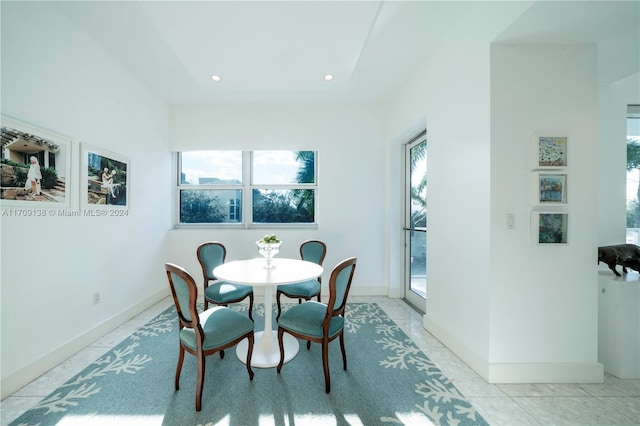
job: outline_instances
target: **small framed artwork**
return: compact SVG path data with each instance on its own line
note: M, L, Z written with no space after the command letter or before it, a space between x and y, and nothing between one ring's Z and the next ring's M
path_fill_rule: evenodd
M547 172L534 172L532 175L532 184L533 204L567 204L567 174Z
M567 167L568 142L567 137L559 136L541 136L535 135L532 138L531 149L532 169L561 168Z
M532 228L534 239L537 243L542 245L553 244L568 244L568 214L563 212L542 212L534 211L532 214Z
M50 208L44 214L48 215L55 215L56 211L51 208L69 208L70 204L72 183L71 178L71 153L72 143L69 137L2 115L0 119L1 125L1 189L0 203L4 206L13 206L38 209L39 214L43 212L42 208ZM18 210L8 209L7 214Z
M81 185L81 200L84 208L100 209L111 208L127 209L130 203L129 190L130 162L126 157L82 142L81 149L81 167L80 171Z

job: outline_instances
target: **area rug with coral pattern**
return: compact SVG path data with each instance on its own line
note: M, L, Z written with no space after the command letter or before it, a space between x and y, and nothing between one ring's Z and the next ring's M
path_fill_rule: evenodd
M488 425L483 418L439 369L375 303L349 303L347 307L345 337L348 369L344 372L338 339L330 344L329 359L331 378L331 393L325 393L320 344L312 344L310 349L301 341L298 356L284 365L279 375L274 368L254 368L254 381L249 380L246 367L235 355L235 350L227 350L223 360L217 354L207 357L201 412L195 412L196 357L186 354L178 392L174 390L174 377L178 353L178 322L174 307L168 308L14 421L12 425L147 425L442 425ZM263 330L264 305L256 304L253 312L256 330ZM247 310L246 305L238 305L237 310Z

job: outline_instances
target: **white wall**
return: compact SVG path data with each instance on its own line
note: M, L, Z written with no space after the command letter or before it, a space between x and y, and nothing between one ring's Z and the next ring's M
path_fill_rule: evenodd
M168 288L163 270L165 237L170 225L170 157L167 147L167 109L127 73L89 38L48 4L27 2L2 3L2 113L72 138L72 177L67 180L71 197L71 210L79 210L80 141L129 157L130 205L128 217L2 217L1 311L2 327L2 397L6 396L141 310L168 294ZM92 295L96 291L101 292L101 303L93 306Z
M467 4L467 13L443 38L388 105L387 118L389 186L389 205L402 204L401 195L393 190L401 185L402 171L399 158L407 131L426 124L428 153L427 228L427 295L425 327L473 368L484 375L488 374L490 298L489 268L490 158L490 76L489 43L501 29L527 8L528 4L477 4ZM391 209L390 213L389 240L399 245L402 241L398 224L402 223L401 209ZM390 270L401 272L401 257L390 254Z
M598 159L599 174L598 197L598 246L625 243L626 213L626 125L627 105L640 103L640 78L638 56L640 49L640 39L634 36L632 45L624 44L626 55L599 55L600 83L598 88L599 108L599 136ZM637 378L640 373L638 358L640 343L638 312L639 307L638 275L632 272L627 276L616 278L605 264L600 264L598 294L599 304L598 319L599 325L598 360L603 363L606 372L621 378ZM635 59L634 67L624 66L629 57ZM611 46L611 43L601 43L600 49ZM613 45L613 52L618 51L617 46Z
M492 47L491 62L492 126L491 169L491 283L490 380L498 382L510 381L531 382L567 381L571 382L594 381L602 377L602 366L597 363L597 278L596 269L598 160L597 55L596 45L507 45L497 44ZM531 200L531 167L529 161L531 134L568 136L567 201L566 210L569 214L568 245L538 246L532 235L531 212L535 207ZM506 229L506 213L515 213L515 230Z
M608 84L602 84L598 86L599 110L599 128L598 165L600 172L598 191L598 231L598 245L623 244L626 240L625 230L626 226L626 130L627 105L634 104L640 104L640 74L636 73L619 80ZM600 264L600 268L606 270L605 264Z
M424 326L487 380L494 382L579 381L602 381L602 366L597 361L597 312L595 252L597 241L597 159L598 139L597 58L595 46L536 48L523 45L506 45L488 50L496 35L529 5L500 3L500 12L481 9L444 37L438 48L400 91L389 107L390 179L401 179L392 171L397 168L401 133L422 120L427 126L429 187L427 199L428 219L427 311ZM556 131L567 133L571 140L570 207L570 246L543 249L530 244L529 136L534 131ZM506 213L516 213L516 230L506 230ZM550 71L540 68L547 62L558 66ZM391 211L390 223L394 222L400 213Z
M352 288L352 294L367 295L387 295L387 276L385 232L385 219L388 206L384 196L385 178L385 146L380 116L375 108L328 107L304 105L282 107L274 104L215 107L184 106L171 108L171 150L216 149L252 150L265 149L317 150L319 180L317 213L319 221L318 229L284 229L276 231L282 241L281 256L299 257L299 246L302 241L312 238L324 240L328 244L323 285L327 283L332 268L346 257L354 256L358 257L357 269ZM168 260L183 266L200 280L201 272L195 255L197 246L206 240L220 240L227 248L227 260L258 257L255 241L273 228L259 228L248 230L175 229L169 233L168 248Z

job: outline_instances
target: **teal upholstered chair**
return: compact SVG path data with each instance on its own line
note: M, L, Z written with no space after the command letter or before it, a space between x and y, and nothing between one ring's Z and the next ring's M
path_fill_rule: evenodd
M277 308L278 312L276 318L277 321L281 314L281 296L286 296L290 298L297 298L299 303L303 300L309 300L316 296L319 303L321 299L321 277L300 283L277 286L276 296ZM300 246L300 256L302 260L313 262L322 266L326 253L326 243L316 240L309 240L304 242Z
M214 241L210 241L202 244L197 248L197 257L202 269L204 281L204 306L206 310L209 303L224 306L241 301L248 297L249 299L249 307L248 316L252 320L252 310L254 298L253 286L235 284L224 281L217 280L213 273L214 268L225 262L226 256L226 248L222 243Z
M251 367L251 358L254 342L254 322L247 317L227 307L217 306L198 313L196 303L198 296L197 286L189 273L177 265L166 263L165 267L172 294L179 320L179 355L175 378L175 389L179 391L179 379L186 351L197 357L197 378L195 402L196 412L201 410L202 395L205 372L205 357L218 352L224 358L224 349L234 346L244 339L248 339L248 347L246 364L250 380L253 380L254 374Z
M305 303L296 305L282 313L278 322L278 340L280 352L280 361L277 367L277 373L280 373L284 360L283 334L288 333L297 338L303 339L309 342L314 342L322 344L322 358L325 380L325 392L330 393L330 379L328 355L328 343L339 337L343 361L343 369L347 370L347 361L344 343L345 308L356 265L356 257L351 257L338 264L332 271L329 283L330 296L327 305L314 301L309 301Z

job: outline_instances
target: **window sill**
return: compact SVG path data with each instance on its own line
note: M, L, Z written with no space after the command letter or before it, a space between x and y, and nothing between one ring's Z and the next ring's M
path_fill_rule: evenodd
M319 228L317 223L296 223L294 224L288 223L286 224L253 224L249 225L239 224L177 224L171 229L174 231L181 231L210 229L221 230L243 230L270 229L274 230L287 229L287 230L294 229L317 229Z

